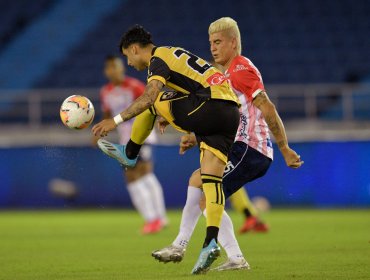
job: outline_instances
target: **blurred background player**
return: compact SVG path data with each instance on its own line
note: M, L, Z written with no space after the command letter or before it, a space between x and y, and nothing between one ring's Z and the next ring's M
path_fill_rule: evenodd
M153 171L152 152L150 145L156 143L156 135L154 130L147 139L146 143L140 151L139 160L135 167L128 168L123 171L125 179L127 183L127 189L134 206L144 219L145 223L142 229L142 234L149 234L159 232L167 223L165 204L161 185ZM124 64L121 58L112 55L105 58L104 74L108 81L106 85L102 87L100 94L103 114L103 118L106 119L118 114L126 108L137 98L144 92L145 86L142 82L134 78L126 76ZM132 126L133 120L118 125L118 131L120 143L125 143L129 140Z
M269 226L265 222L260 219L258 212L250 199L246 189L245 188L241 188L229 198L233 209L242 214L245 218L244 222L240 229L239 228L239 233L246 233L251 231L264 233L269 231Z

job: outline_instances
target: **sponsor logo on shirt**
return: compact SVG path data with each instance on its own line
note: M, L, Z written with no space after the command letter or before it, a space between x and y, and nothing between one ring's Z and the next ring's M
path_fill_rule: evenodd
M208 84L212 86L214 85L218 85L222 84L226 79L227 81L227 77L221 73L218 72L210 76L207 80Z
M242 113L241 112L240 119L239 128L237 134L238 137L243 137L244 139L248 139L248 136L246 132L247 130L248 121L246 115Z
M248 70L248 67L244 66L246 65L241 64L237 64L233 70L234 73L239 71Z

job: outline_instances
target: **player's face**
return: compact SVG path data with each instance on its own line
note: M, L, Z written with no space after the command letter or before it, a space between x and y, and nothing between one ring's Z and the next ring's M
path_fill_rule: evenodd
M125 57L126 55L128 65L132 66L133 67L137 70L140 71L145 70L147 66L145 62L143 61L142 57L142 53L140 50L139 46L138 46L135 44L133 44L126 49L122 49L122 52Z
M234 56L236 44L235 43L235 39L230 36L225 32L215 32L217 33L210 34L209 39L210 44L210 48L214 61L222 66L226 65L232 58Z
M108 60L105 62L104 73L107 79L111 82L116 83L114 82L119 82L121 81L123 76L124 76L124 66L122 60L118 58L114 58L116 59L112 59Z

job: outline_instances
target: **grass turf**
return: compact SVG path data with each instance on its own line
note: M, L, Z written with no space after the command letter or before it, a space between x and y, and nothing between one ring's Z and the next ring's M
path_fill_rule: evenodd
M370 279L370 210L274 210L264 217L272 226L269 234L249 234L237 236L241 246L252 268L248 271L210 272L204 276L193 276L189 274L197 258L202 241L205 226L204 219L199 224L189 246L185 259L179 264L164 264L156 262L150 255L151 251L169 244L176 235L181 213L177 211L169 212L171 225L161 233L153 236L142 236L138 234L141 220L135 212L127 211L6 211L0 212L0 279L12 280L31 279L87 279L91 280L130 279L190 279L194 277L207 279ZM237 228L243 219L233 212L232 217ZM224 252L217 264L226 258Z

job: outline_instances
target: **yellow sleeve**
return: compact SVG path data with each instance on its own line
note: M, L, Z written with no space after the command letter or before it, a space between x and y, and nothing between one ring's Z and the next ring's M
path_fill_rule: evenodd
M142 113L135 118L132 128L131 133L131 140L135 143L140 145L144 144L144 143L146 139L150 134L153 129L156 117L150 110L151 109L148 109Z
M153 80L158 80L164 84L165 86L167 81L166 80L166 79L158 75L154 75L152 76L147 79L147 83L148 83Z

